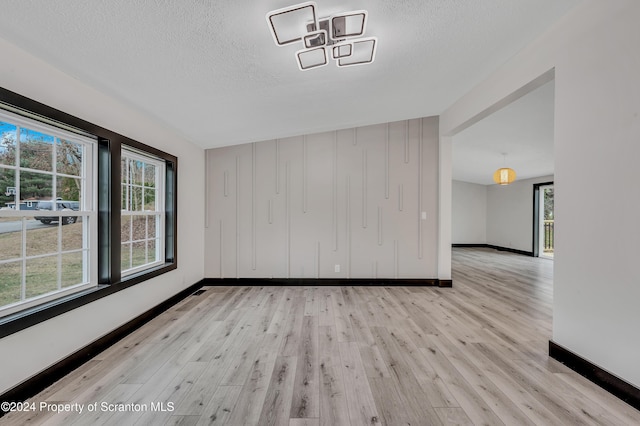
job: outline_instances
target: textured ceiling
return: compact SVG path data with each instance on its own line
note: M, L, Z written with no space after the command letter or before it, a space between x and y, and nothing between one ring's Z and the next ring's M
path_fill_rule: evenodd
M3 0L0 18L0 36L91 86L109 94L173 128L192 142L207 148L439 114L582 0L573 0L337 0L317 1L320 16L356 9L368 9L369 17L366 35L380 38L376 61L370 65L339 69L332 65L304 72L298 70L294 57L297 46L276 47L264 19L268 11L298 3L285 0L252 1L176 0L120 0L98 1L76 0Z
M514 168L518 180L554 174L554 82L551 81L522 97L477 123L454 136L453 141L453 179L485 185L494 184L492 177L496 169L505 166Z

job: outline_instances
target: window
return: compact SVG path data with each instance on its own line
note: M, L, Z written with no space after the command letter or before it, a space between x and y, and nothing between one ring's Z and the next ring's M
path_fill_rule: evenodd
M161 160L123 148L121 159L121 255L121 270L123 276L145 269L149 268L164 262L164 193L165 165Z
M0 87L0 338L6 336L177 268L177 158L160 150L24 97Z
M0 314L6 314L94 286L97 280L91 275L96 268L90 254L95 250L95 213L93 168L95 159L95 140L69 132L7 112L0 112Z

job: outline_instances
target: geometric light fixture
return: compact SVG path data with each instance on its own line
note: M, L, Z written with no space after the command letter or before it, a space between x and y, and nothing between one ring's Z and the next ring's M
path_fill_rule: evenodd
M516 177L516 173L513 169L506 167L502 167L495 171L493 175L493 179L497 184L502 185L506 185L510 184L515 181ZM503 153L503 161L506 162L506 154Z
M338 68L371 63L375 60L377 45L377 37L362 37L366 30L368 13L364 10L359 10L335 14L328 17L318 18L316 2L309 1L269 12L266 17L273 39L277 46L285 46L293 44L297 44L302 48L294 53L300 70L307 70L324 66L328 64L330 59L335 61Z

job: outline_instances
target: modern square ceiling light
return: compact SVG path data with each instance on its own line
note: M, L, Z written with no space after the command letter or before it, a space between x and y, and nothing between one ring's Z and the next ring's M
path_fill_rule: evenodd
M309 33L303 37L305 48L309 48L323 46L327 45L327 32L324 30L317 31L313 31Z
M378 38L372 37L355 40L349 43L351 46L351 54L346 56L339 56L337 59L337 66L342 67L370 63L374 61L377 41ZM342 46L335 46L339 48Z
M332 46L332 59L338 59L347 57L351 55L353 50L353 43L349 42L341 42L343 43L336 44Z
M307 70L327 65L327 58L326 51L324 47L319 47L317 48L305 49L297 51L296 54L297 59L300 70Z
M316 2L306 2L269 12L266 17L272 36L277 46L284 46L300 42L302 49L295 52L295 56L300 70L307 70L327 65L329 58L333 59L339 67L345 67L373 63L377 47L377 37L361 38L366 30L368 13L364 10L339 13L323 18L318 18Z
M367 12L363 10L333 15L330 20L331 26L331 35L333 39L339 39L347 37L354 37L363 35L366 28L366 22Z
M276 10L269 13L267 18L274 40L278 46L284 46L301 40L308 33L306 24L311 23L315 30L317 27L316 10L316 6L314 2L307 2L296 5Z

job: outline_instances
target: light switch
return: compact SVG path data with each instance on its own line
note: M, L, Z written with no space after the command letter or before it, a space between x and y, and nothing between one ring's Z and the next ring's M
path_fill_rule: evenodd
M427 213L425 212L421 212L421 218L422 220L426 220L427 218Z

